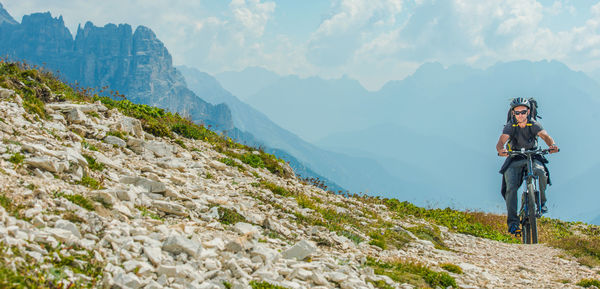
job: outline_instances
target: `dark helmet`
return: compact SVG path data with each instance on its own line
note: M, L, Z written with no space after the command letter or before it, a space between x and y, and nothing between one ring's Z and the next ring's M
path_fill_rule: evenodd
M530 101L529 101L525 98L519 97L513 99L510 104L511 110L519 106L525 106L529 109L531 109L531 106Z

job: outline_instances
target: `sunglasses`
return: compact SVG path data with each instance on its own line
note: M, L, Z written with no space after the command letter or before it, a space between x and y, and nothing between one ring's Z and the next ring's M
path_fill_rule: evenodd
M514 114L517 115L523 114L524 115L529 111L527 110L523 110L519 111L514 111Z

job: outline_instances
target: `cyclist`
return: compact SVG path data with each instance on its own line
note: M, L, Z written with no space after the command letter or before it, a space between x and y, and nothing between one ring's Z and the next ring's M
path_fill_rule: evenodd
M496 146L497 151L500 156L508 156L508 151L504 145L509 141L508 148L512 150L519 150L522 148L529 150L537 147L537 137L541 137L549 147L552 153L558 152L558 148L554 141L544 129L540 123L530 116L531 102L524 98L519 97L512 100L510 104L510 110L513 117L513 122L508 122L504 128ZM519 218L517 214L517 208L518 204L517 191L522 182L523 173L526 169L527 163L526 159L518 157L508 157L504 163L500 171L503 175L502 194L505 199L507 210L507 223L509 232L516 235L521 233ZM534 160L533 167L534 174L539 178L539 188L541 199L541 210L543 214L547 212L545 191L548 180L548 170L544 163L548 162L543 156L537 155Z

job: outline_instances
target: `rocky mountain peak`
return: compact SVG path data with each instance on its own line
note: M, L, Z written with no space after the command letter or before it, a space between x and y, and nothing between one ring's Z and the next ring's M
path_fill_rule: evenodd
M17 24L19 23L6 11L1 3L0 4L0 25L4 24L4 23L12 25Z
M129 24L108 24L99 28L89 21L83 27L79 26L74 40L61 17L53 18L50 12L33 14L24 16L21 25L0 25L0 55L8 55L10 59L39 65L56 72L65 80L83 87L99 89L105 86L124 95L133 102L159 106L174 112L184 113L196 121L223 131L233 129L231 113L226 105L214 106L201 99L188 89L183 78L172 65L172 57L164 45L148 27L138 26L133 33Z

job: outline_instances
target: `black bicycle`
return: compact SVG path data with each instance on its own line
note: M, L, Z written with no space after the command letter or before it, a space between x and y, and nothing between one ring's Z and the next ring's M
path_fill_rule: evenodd
M538 243L537 218L541 217L542 212L540 192L538 189L538 177L533 174L533 159L535 155L545 155L550 153L550 149L546 149L536 148L537 149L529 150L522 149L519 151L509 151L508 156L524 156L527 160L527 170L523 178L526 184L526 187L522 194L521 203L521 208L519 212L519 216L522 229L522 241L526 244L534 244Z

